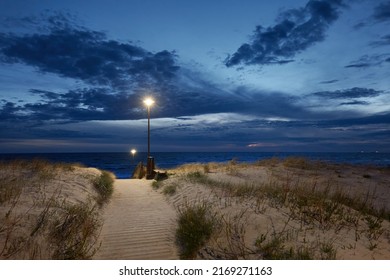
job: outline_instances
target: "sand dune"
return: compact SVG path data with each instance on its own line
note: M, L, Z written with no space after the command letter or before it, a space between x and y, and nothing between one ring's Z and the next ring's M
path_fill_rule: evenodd
M183 166L169 172L169 178L152 186L153 181L132 179L115 181L113 196L101 209L96 203L98 194L93 182L103 174L98 169L67 166L53 166L41 162L25 164L0 166L0 259L89 259L138 259L142 260L177 259L183 247L178 248L176 232L181 211L198 204L207 204L215 226L214 232L208 239L201 243L192 258L204 259L390 259L390 169L316 163L295 159L281 161L276 159L254 164L198 164ZM83 229L87 229L93 233L87 237L83 236Z
M195 258L204 259L363 259L390 259L390 169L347 165L335 165L313 162L302 159L289 159L283 162L275 159L250 165L246 164L197 164L184 166L170 172L174 174L160 185L160 189L175 186L175 191L167 200L177 208L190 208L200 204L209 204L209 216L214 218L216 228L210 239L200 246Z
M92 182L101 175L101 171L94 168L85 168L69 165L56 165L43 161L36 160L29 162L18 161L0 164L0 259L88 259L93 254L95 241L100 227L99 210L96 204L97 193ZM80 229L84 229L89 234L84 234Z

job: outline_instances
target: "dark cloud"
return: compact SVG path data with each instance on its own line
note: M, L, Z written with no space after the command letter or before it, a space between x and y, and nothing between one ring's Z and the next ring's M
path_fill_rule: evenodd
M11 102L3 102L3 106L0 106L0 116L2 120L13 121L33 121L38 124L50 122L73 122L95 120L125 120L145 118L145 112L142 103L144 93L141 89L128 93L112 93L110 89L104 88L87 88L61 92L56 92L37 89L33 89L29 92L36 96L36 101L22 104ZM242 87L229 92L223 91L212 85L204 82L201 89L191 89L185 86L177 86L167 85L154 89L150 89L156 101L153 111L153 117L176 117L218 113L231 113L248 114L256 116L267 117L300 118L304 116L311 118L318 118L319 113L313 114L296 104L299 99L280 93L274 92L270 93L247 89Z
M368 116L363 117L351 118L338 119L334 120L321 121L319 124L324 127L329 126L342 126L347 127L363 125L377 125L379 124L386 125L390 124L390 114L388 113L385 113L381 114L376 114Z
M390 45L390 33L389 35L383 36L380 38L380 40L372 42L370 45L373 46L377 47Z
M30 31L38 32L46 32L54 30L60 30L72 28L82 29L86 29L80 25L81 20L74 14L65 11L61 11L44 10L38 15L33 15L21 17L8 17L2 18L0 23L0 27L7 29L19 30L21 32L25 31L32 32Z
M355 87L350 89L331 91L327 91L312 93L312 95L317 96L322 98L333 99L348 99L363 98L367 98L379 96L382 92L383 91L379 91L372 89Z
M372 64L368 63L351 63L353 64L346 65L345 68L366 68L372 66Z
M384 54L368 55L366 55L362 56L362 57L355 61L353 61L349 64L344 67L346 68L365 68L382 65L382 63L386 62L389 57L390 59L390 54L386 54L388 53Z
M390 1L389 1L381 3L379 6L378 5L375 9L373 16L374 19L381 22L384 21L390 21Z
M323 81L319 83L321 84L332 84L337 82L340 80L335 79L333 80Z
M175 54L166 50L155 53L150 52L130 43L124 43L113 40L109 40L103 32L97 32L81 28L71 27L69 22L57 17L50 22L51 29L49 33L43 34L37 33L33 34L21 35L10 33L0 33L0 58L3 63L21 63L35 67L40 71L54 73L64 77L79 79L91 84L101 86L109 86L118 90L128 88L132 85L166 81L174 77L178 67L175 62Z
M230 67L240 64L257 64L261 65L272 64L289 63L294 56L312 45L325 39L327 29L338 17L340 12L340 8L344 6L342 0L310 0L304 8L289 10L279 15L276 25L266 28L261 26L257 26L254 32L252 41L243 45L232 55L227 58L225 62L226 66Z
M358 23L354 26L355 29L359 29L376 24L388 21L390 21L390 1L386 1L388 2L383 2L379 4L379 5L375 7L373 13L369 18Z
M139 117L138 113L130 110L139 106L139 101L135 94L123 94L125 93L112 94L109 89L101 88L94 88L90 89L86 89L72 90L65 93L58 93L47 91L34 89L30 92L40 96L41 100L20 105L10 102L5 103L0 110L0 116L2 120L13 121L32 121L38 123L46 122L54 120L58 122L65 121L109 120L126 119Z
M345 102L340 103L340 105L368 105L371 103L364 101L363 101L353 100L355 101Z

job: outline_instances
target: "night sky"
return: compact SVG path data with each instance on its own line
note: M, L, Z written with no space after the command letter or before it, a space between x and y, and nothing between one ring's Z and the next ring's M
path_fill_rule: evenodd
M31 152L128 152L132 147L142 152L147 150L147 113L142 101L148 95L156 100L151 110L151 151L247 151L390 152L390 0L222 0L218 1L148 0L86 1L72 0L0 0L0 153Z

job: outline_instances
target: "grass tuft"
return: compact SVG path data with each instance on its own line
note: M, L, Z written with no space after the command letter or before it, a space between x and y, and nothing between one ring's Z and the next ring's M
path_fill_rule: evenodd
M103 172L96 180L89 180L90 176L73 173L78 165L57 163L52 163L42 160L17 160L19 161L0 162L0 259L90 259L96 251L97 238L101 227L100 214L96 206L101 197L109 197L112 192L113 177L107 172ZM68 199L68 194L61 194L62 176L70 173L79 183L72 187L77 188L81 185L86 187L88 191L92 189L94 185L100 194L96 202L89 196L83 200L88 202L74 202L73 200L80 201L78 197ZM56 179L57 173L61 178Z
M215 215L212 211L210 204L203 202L204 203L191 204L187 203L178 209L178 226L176 232L176 239L180 249L180 255L181 259L191 259L195 258L197 252L211 236L215 228L216 222Z
M172 195L176 193L176 187L177 189L176 185L170 184L172 185L168 185L164 187L163 192L166 195Z
M102 173L100 176L93 180L93 184L98 193L99 197L98 196L97 202L101 205L105 203L109 200L112 195L113 191L113 187L114 181L115 176L111 173L107 171L102 171Z
M52 243L55 247L52 257L54 259L71 259L75 260L79 259L91 259L96 251L95 246L98 236L98 230L100 227L100 223L98 213L95 207L85 203L81 203L77 205L64 205L62 209L62 213L54 220L49 229L49 236Z

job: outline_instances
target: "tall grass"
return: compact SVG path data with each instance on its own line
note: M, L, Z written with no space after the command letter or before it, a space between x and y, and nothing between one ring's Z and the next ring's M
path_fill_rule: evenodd
M53 252L51 257L54 259L91 259L97 249L95 246L98 239L99 230L101 226L101 222L99 218L99 214L95 206L89 203L79 203L81 204L72 205L66 204L61 207L61 211L57 214L49 229L49 239L53 247Z
M186 203L178 209L178 224L176 232L176 241L179 246L181 259L191 259L195 258L197 252L211 236L216 226L216 217L211 208L211 205L206 202L200 202L198 203Z
M0 162L0 259L90 259L98 247L97 240L101 227L100 214L95 206L103 199L80 201L76 198L71 203L68 199L68 194L63 194L58 186L61 181L56 179L57 174L65 175L70 172L75 180L83 180L86 188L93 192L93 184L85 178L83 173L74 173L77 167L70 164L53 164L43 160L33 160L29 161ZM95 181L100 192L98 197L108 197L110 193L111 177L104 172ZM80 187L75 184L75 188Z
M382 241L383 236L389 240L390 231L384 227L384 220L390 221L390 209L386 208L379 209L375 204L375 195L369 192L364 196L358 196L342 190L339 186L333 185L331 180L318 184L316 177L310 181L298 176L304 176L305 172L300 170L308 170L312 176L322 176L321 168L332 170L330 165L301 158L289 158L283 161L274 159L255 163L253 167L264 166L273 172L268 182L251 180L243 183L221 180L208 174L210 169L192 169L181 177L183 184L205 185L215 197L214 203L219 204L213 211L221 219L218 223L218 238L223 241L221 246L213 240L212 245L205 250L199 251L208 238L203 238L201 242L190 243L192 236L181 243L182 253L182 258L193 258L197 252L216 258L239 259L253 258L274 259L336 259L338 248L352 248L358 244L374 251ZM287 220L285 227L280 231L260 233L258 239L253 245L244 239L247 224L237 211L239 209L259 215L266 213L270 208L274 208L273 213L277 212ZM340 232L354 234L355 244L341 245L333 238ZM195 205L187 205L178 213L186 221L191 221L197 211ZM180 224L179 228L191 228L190 232L198 236L203 236L196 232L195 222L190 222L188 227ZM224 171L228 178L233 172L226 167ZM228 165L235 168L241 168L238 163ZM227 216L228 210L238 215ZM280 172L288 172L286 176L279 176ZM291 168L300 169L295 173ZM305 235L310 231L311 237Z
M113 187L115 176L111 173L107 171L102 171L101 175L93 180L93 184L98 193L98 197L97 202L101 205L109 201L110 197L111 197L114 190Z

